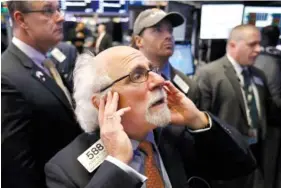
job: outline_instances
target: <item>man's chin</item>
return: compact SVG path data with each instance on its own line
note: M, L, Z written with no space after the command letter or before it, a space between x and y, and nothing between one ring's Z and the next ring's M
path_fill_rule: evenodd
M156 126L157 127L164 127L168 125L170 123L171 119L170 111L169 111L168 107L163 107L163 108L156 110L152 111L151 108L147 114L146 112L146 120L151 124Z

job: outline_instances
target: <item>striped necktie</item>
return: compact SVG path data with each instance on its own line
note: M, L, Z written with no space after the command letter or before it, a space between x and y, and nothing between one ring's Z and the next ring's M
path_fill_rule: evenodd
M72 106L72 101L71 96L68 90L63 83L62 79L59 73L54 64L51 60L47 58L43 63L43 64L49 71L52 77L60 88L61 88L68 100L71 106Z
M251 119L250 126L253 128L258 128L259 122L259 118L257 106L256 100L254 95L253 88L251 85L251 75L249 71L250 70L244 69L242 72L242 73L244 80L244 87L243 87L245 94L246 99L248 107L250 114L249 112L250 118Z

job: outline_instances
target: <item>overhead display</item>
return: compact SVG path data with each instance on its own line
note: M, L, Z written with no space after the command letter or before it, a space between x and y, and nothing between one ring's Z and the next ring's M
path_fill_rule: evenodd
M277 25L281 31L281 7L262 7L250 6L246 6L244 10L243 23L245 24L249 24L247 23L254 24L256 27L261 28L270 25ZM281 39L281 34L280 37Z
M93 12L102 13L121 13L119 14L127 13L128 9L128 1L124 0L101 0L97 1L85 0L74 0L76 1L68 0L64 0L60 1L61 4L61 8L67 11L74 12L82 12L89 13Z
M169 62L171 63L173 67L179 70L185 74L188 75L193 75L195 70L195 66L194 66L192 53L190 44L177 44L176 43L175 48L173 55L169 58Z
M243 4L206 4L202 5L201 13L201 17L200 38L203 39L227 39L232 28L242 23L243 12L244 6Z

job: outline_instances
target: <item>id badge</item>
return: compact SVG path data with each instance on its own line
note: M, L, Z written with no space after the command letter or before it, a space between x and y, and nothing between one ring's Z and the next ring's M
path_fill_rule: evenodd
M248 142L251 146L251 144L256 144L258 141L258 129L256 128L250 128L248 132Z

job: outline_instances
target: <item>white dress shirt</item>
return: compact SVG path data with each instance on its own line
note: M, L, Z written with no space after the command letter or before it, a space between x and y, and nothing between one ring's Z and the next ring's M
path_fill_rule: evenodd
M99 53L99 47L101 42L103 38L106 33L107 32L104 32L100 34L97 39L95 49L96 53Z
M239 64L228 54L227 53L227 57L229 61L230 61L233 66L235 70L236 74L238 77L240 81L240 86L244 101L244 105L246 110L246 114L248 123L248 125L251 125L250 111L248 107L245 93L243 88L244 84L244 79L242 73L243 69L247 68L248 67L244 67L244 68ZM261 118L260 100L259 97L258 91L256 86L253 80L253 78L251 78L251 83L250 87L254 88L253 89L253 91L256 102L259 118Z

